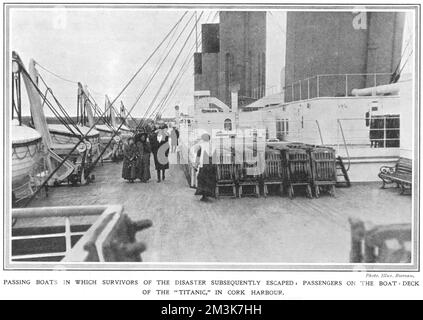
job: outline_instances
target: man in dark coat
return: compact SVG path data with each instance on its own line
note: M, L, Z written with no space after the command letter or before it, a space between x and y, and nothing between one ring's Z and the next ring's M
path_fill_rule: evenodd
M165 180L165 170L169 168L169 163L168 159L169 151L169 137L166 131L167 127L163 126L158 130L151 134L149 138L152 152L154 157L155 167L157 174L157 182L161 182L161 180Z

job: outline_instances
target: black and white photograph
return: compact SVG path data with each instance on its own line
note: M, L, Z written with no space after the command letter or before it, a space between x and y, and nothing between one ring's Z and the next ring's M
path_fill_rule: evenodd
M420 6L416 4L313 4L121 3L62 3L3 3L3 270L158 271L273 271L284 272L309 271L338 272L415 272L420 270L419 178L420 114Z

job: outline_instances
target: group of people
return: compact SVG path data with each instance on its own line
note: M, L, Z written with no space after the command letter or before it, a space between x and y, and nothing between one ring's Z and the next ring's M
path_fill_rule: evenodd
M141 132L136 134L132 137L128 139L128 143L124 149L124 155L122 173L122 177L132 183L138 179L145 183L151 179L150 170L150 158L152 153L157 175L157 182L165 181L166 175L166 170L170 168L168 158L170 150L175 153L178 145L179 133L176 128L168 129L167 125L154 125ZM208 201L208 197L215 197L216 177L216 169L212 162L212 156L214 151L210 142L210 135L206 133L201 136L201 140L192 147L190 151L195 159L194 164L198 173L197 176L197 186L196 195L201 195L201 201Z
M160 125L153 125L145 129L143 132L137 133L132 137L128 139L128 144L125 146L122 173L122 178L127 180L131 183L138 179L145 183L151 179L150 168L150 158L152 152L157 175L157 182L165 181L166 175L166 170L169 169L169 164L168 157L170 149L169 142L169 136L171 140L172 152L176 151L176 147L178 144L179 133L176 128L171 128L170 133L167 125L164 124Z
M128 142L124 149L124 153L122 173L122 177L132 183L137 179L139 179L145 183L151 178L150 171L150 157L152 150L150 142L148 141L148 137L147 133L143 132L135 135L135 136L128 139Z

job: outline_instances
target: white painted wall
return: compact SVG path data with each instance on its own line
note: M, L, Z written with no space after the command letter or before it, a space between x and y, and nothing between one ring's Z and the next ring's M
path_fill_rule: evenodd
M399 80L400 90L400 99L399 103L401 107L401 114L400 125L401 129L400 134L400 153L401 157L413 159L413 155L412 153L414 141L413 129L414 125L414 114L413 110L415 110L414 104L413 93L413 82L410 74L402 76L401 82Z

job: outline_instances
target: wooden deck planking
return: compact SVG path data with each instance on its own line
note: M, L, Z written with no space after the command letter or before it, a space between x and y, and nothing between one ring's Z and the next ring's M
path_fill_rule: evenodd
M194 194L195 190L189 188L182 170L176 165L171 165L164 183L157 183L152 162L152 180L146 184L139 182L131 184L121 179L121 164L108 163L95 169L96 181L90 185L77 187L65 186L51 189L48 198L34 200L33 206L89 205L100 204L124 204L124 211L134 220L148 218L153 221L153 227L138 234L138 239L146 242L148 249L143 255L144 261L155 262L251 262L255 263L274 262L297 263L348 263L350 246L350 235L348 217L353 216L378 224L383 223L411 222L411 196L400 196L396 189L381 190L378 183L354 185L350 188L338 189L336 198L324 195L320 198L311 200L299 195L293 201L286 197L273 196L266 198L218 199L204 204Z

